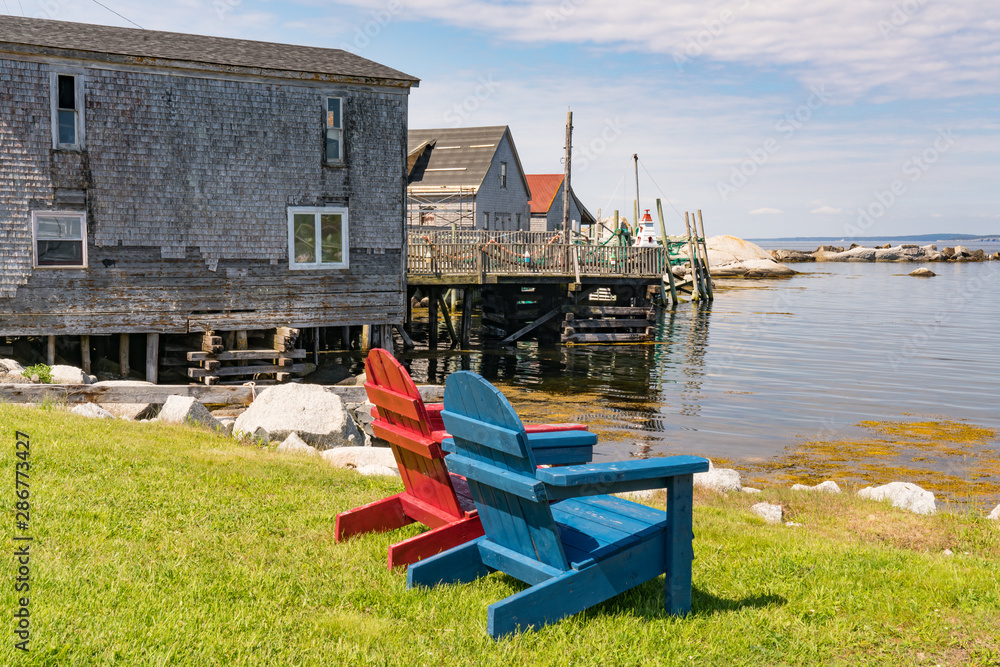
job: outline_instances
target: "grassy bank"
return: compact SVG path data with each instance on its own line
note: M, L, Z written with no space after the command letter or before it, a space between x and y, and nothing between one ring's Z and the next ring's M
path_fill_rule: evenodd
M5 507L0 664L51 665L266 665L369 664L404 665L861 664L1000 665L1000 582L1000 526L981 517L952 514L918 517L855 498L773 491L760 496L699 494L696 499L693 613L682 620L663 615L661 578L561 623L496 644L485 635L486 606L522 588L518 581L496 574L466 586L406 592L404 573L385 570L386 546L418 528L333 544L332 532L335 513L400 490L395 478L364 478L311 459L271 453L188 427L86 420L61 411L0 405L0 491ZM14 650L15 566L11 544L14 535L33 535L31 567L31 653ZM31 435L31 517L28 532L14 529L15 429ZM746 510L760 499L783 504L787 519L804 525L800 528L766 525Z

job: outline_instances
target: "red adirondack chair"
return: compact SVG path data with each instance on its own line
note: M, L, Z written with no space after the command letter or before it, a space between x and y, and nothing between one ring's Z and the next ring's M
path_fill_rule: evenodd
M389 547L388 568L412 563L481 536L484 532L464 478L448 473L440 443L449 435L444 431L441 415L442 404L425 404L408 372L387 351L377 348L371 351L365 361L367 380L365 387L370 401L376 406L377 417L372 424L374 434L390 443L404 486L403 492L337 515L335 529L336 541L367 532L393 530L416 521L428 526L430 530ZM560 440L559 432L587 430L583 424L545 424L526 428L538 453L538 463L565 464L587 463L591 460L593 443L580 447L577 437L573 447L566 447Z

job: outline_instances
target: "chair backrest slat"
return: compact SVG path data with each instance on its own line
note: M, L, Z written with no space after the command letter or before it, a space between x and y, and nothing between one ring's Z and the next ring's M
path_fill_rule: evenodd
M479 465L468 466L467 477L471 493L483 522L486 535L490 541L551 566L564 570L569 567L550 508L548 500L536 500L506 491L489 482L498 475L476 473L490 470L522 476L526 485L534 485L536 467L523 424L505 397L481 376L463 371L448 376L442 415L446 428L455 440L446 447Z

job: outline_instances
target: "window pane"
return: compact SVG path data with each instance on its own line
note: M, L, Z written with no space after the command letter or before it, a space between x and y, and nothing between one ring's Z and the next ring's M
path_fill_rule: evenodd
M61 74L58 78L58 107L61 109L68 109L72 110L76 108L75 95L75 77Z
M58 131L60 144L76 144L76 112L71 110L58 110Z
M327 124L328 128L341 128L341 100L336 98L328 98L328 109Z
M343 261L342 216L339 214L323 214L321 217L321 255L323 263L339 263Z
M37 244L37 262L39 266L55 266L66 265L77 266L82 265L83 248L81 241L46 241L40 240Z
M341 130L333 129L327 129L327 162L340 161L341 159Z
M42 239L57 239L82 240L82 219L78 217L73 217L55 216L51 217L45 216L40 216L36 218L37 226L37 238Z
M308 214L295 214L293 217L294 233L294 258L296 263L306 264L315 263L316 259L315 246L315 215L310 213Z

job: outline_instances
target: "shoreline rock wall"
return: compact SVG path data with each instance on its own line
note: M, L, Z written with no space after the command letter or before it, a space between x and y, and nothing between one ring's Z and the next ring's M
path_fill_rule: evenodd
M963 262L995 261L1000 260L1000 252L989 254L981 249L971 250L966 246L945 247L939 251L935 244L920 246L913 244L903 244L896 246L885 245L871 248L855 244L847 248L832 246L821 246L814 252L781 249L769 251L771 256L777 262L804 262L808 261L831 262L870 262L877 261L900 262L931 262L940 261Z

